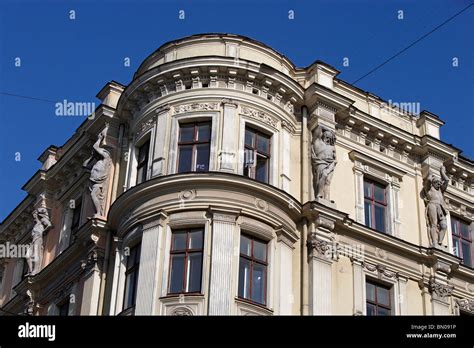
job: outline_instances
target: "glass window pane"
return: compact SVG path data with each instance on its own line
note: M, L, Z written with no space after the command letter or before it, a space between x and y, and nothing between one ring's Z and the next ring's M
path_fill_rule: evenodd
M466 223L462 222L460 224L461 236L466 239L471 240L471 236L470 234L469 227Z
M375 301L375 287L374 285L370 283L366 283L366 296L367 300Z
M259 260L265 261L266 263L266 243L254 240L254 248L253 253L254 251L253 257Z
M390 297L389 290L385 288L381 287L377 287L377 303L384 304L382 305L390 306Z
M124 305L124 309L126 309L134 305L135 303L135 292L137 280L137 272L132 272L126 276L125 286Z
M259 134L258 136L257 134L257 148L259 152L262 152L268 154L270 153L270 141L268 137L263 136Z
M380 206L376 204L374 207L375 217L375 225L376 223L375 229L379 231L384 232L386 231L385 226L385 207L381 206Z
M365 225L369 227L372 227L372 206L370 202L366 201L365 200L364 205L365 221Z
M144 167L139 167L137 170L137 175L136 184L139 184L145 181L144 175L145 171L144 173Z
M371 198L372 196L371 187L372 187L371 183L364 181L364 197Z
M200 252L198 253L193 253L189 254L188 258L187 279L187 292L199 292L201 289L201 279L202 257L202 253Z
M171 255L171 267L170 280L169 293L180 293L183 289L184 262L184 254L180 254L176 255Z
M254 132L249 129L246 129L245 132L245 145L249 146L253 148L254 146Z
M189 244L189 249L202 249L203 245L203 231L201 230L196 230L198 231L193 231L189 233L189 239L190 237Z
M136 250L135 255L135 265L138 265L140 261L141 251L141 244L139 244L133 248Z
M453 238L453 251L456 256L460 257L460 252L459 239L457 238Z
M243 235L241 235L240 242L240 253L248 256L251 257L251 242L249 238Z
M452 230L452 234L457 235L461 234L460 233L458 229L458 223L457 219L456 219L452 217L451 219L452 221L451 220Z
M257 156L256 176L255 179L259 181L267 183L268 181L268 172L267 167L268 159Z
M250 261L247 260L241 257L240 256L239 269L239 282L238 293L239 297L246 298L247 300L250 296Z
M374 185L374 199L379 202L384 203L385 203L385 189L382 187L378 185Z
M186 236L187 236L186 232L173 232L172 237L173 235L172 241L173 239L172 248L173 251L178 250L185 250L186 248Z
M196 159L196 171L208 171L209 169L209 153L210 148L209 144L202 144L196 146L196 152L197 150Z
M180 142L184 142L193 141L194 139L194 125L192 124L188 125L181 125L180 128L180 136L179 140Z
M179 159L178 172L180 173L185 172L189 172L191 171L192 163L192 152L193 146L191 145L183 145L179 146Z
M390 311L389 310L382 307L378 307L377 314L377 315L382 316L386 316L390 315Z
M367 316L375 316L376 314L375 306L371 304L367 303L366 307L367 309Z
M471 256L471 252L470 243L464 242L462 242L462 249L463 263L468 266L471 267L472 263Z
M149 150L149 141L146 142L146 143L142 145L139 149L138 158L138 163L141 163L147 159Z
M198 136L197 134L198 139L196 140L201 141L206 141L210 140L210 124L202 124L198 125Z
M252 289L251 300L261 304L265 304L265 293L266 271L266 266L253 262L252 283Z

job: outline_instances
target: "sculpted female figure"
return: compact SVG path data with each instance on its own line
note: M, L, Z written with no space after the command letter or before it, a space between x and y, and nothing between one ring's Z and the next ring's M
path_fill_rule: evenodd
M314 193L316 198L322 198L330 202L330 185L335 167L337 163L336 159L335 144L336 137L333 131L323 126L319 125L313 130L312 139L312 156L311 154L312 161L313 183Z
M32 215L35 221L35 224L32 230L32 241L29 246L27 250L26 258L29 270L29 274L33 275L37 273L41 270L42 261L43 257L43 235L52 225L49 218L49 215L46 208L38 208L33 211Z

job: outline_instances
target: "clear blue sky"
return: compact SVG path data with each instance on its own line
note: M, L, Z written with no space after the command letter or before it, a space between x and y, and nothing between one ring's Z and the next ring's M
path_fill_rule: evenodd
M221 32L245 35L265 43L287 56L298 66L305 67L318 58L341 70L340 78L349 82L354 81L468 5L470 1L455 0L447 1L371 1L367 0L317 1L242 0L238 1L99 1L36 1L2 0L0 4L0 213L0 222L26 196L21 188L40 166L37 158L47 146L63 144L85 118L79 117L57 117L53 103L64 100L97 103L96 94L110 79L127 85L141 61L165 42L188 35L206 32ZM474 157L473 133L474 127L474 51L474 5L466 11L356 85L388 100L421 103L421 107L440 116L446 123L440 132L444 141L464 150L465 156ZM48 102L8 96L3 93L17 94L54 101ZM131 68L124 67L124 57L131 57ZM69 10L76 10L76 20L69 20ZM288 20L288 10L295 10L295 20ZM185 20L178 19L178 10L185 10ZM343 67L343 57L349 57L350 67ZM459 59L459 67L452 67L453 56ZM398 10L404 10L404 20L397 19ZM15 57L21 57L21 67L15 67ZM21 161L15 161L15 152L21 153Z

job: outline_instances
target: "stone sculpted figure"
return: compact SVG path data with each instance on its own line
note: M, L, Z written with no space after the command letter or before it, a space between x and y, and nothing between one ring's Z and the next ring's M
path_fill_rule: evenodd
M443 165L440 170L440 174L441 178L433 178L431 172L425 180L423 189L421 194L426 206L426 211L425 211L428 230L428 236L432 247L441 246L447 229L447 221L446 217L448 212L443 195L447 188L449 183L449 178L447 177L445 168Z
M37 273L41 270L42 261L43 257L43 234L52 226L47 209L45 208L37 208L32 213L34 220L35 224L32 230L32 240L27 250L26 257L30 275L33 275Z
M98 135L98 139L93 146L92 155L84 162L83 166L87 168L91 168L90 185L91 198L95 208L95 213L94 217L100 216L104 216L104 205L105 201L107 180L109 176L110 168L112 160L109 151L104 148L106 135L108 127L107 127Z
M330 202L330 185L335 167L337 163L336 159L335 144L336 139L335 134L333 131L319 124L313 131L312 136L312 151L311 158L312 162L313 184L314 193L316 199L321 198Z

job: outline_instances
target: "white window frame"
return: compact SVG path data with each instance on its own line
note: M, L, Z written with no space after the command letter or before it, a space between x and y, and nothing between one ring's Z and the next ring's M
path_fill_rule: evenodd
M236 305L234 307L234 315L238 315L242 309L239 302L240 300L238 295L240 263L240 240L242 234L252 236L261 240L267 242L268 259L266 293L266 304L262 305L254 304L246 302L244 307L250 307L264 315L268 315L267 310L273 311L274 307L274 283L275 279L274 274L274 262L277 244L276 242L276 238L271 227L264 224L253 221L249 218L243 217L239 227L238 233L235 234L234 246L236 245L235 253L233 263L237 266L234 267L235 271L233 276L234 280L234 296ZM262 308L264 306L266 310Z
M203 228L204 233L202 266L201 285L201 296L209 293L208 289L209 281L209 264L211 255L210 254L211 247L210 228L210 223L209 219L204 218L204 214L197 213L195 217L190 216L189 219L184 218L182 220L178 218L179 214L171 215L169 223L166 227L165 240L165 252L163 253L163 257L160 263L163 265L163 269L161 283L161 292L160 290L161 297L176 296L174 295L168 295L170 263L170 257L172 230L177 230L191 228ZM199 294L192 293L194 294L183 294L183 296L199 296ZM202 214L202 217L197 216Z
M279 165L278 167L279 160L279 138L280 132L276 129L264 123L258 122L250 118L240 115L239 139L238 164L238 175L244 175L244 169L245 161L244 163L245 143L245 133L246 127L252 128L256 130L270 135L270 145L271 147L270 152L269 175L268 185L279 187Z
M387 228L385 233L389 234L396 237L401 238L401 222L400 215L401 201L400 197L401 183L403 177L406 173L398 169L362 154L356 151L350 151L349 156L354 163L355 195L356 199L355 204L355 220L359 223L365 225L364 190L364 178L378 182L386 186L387 202L386 222Z
M125 287L125 278L127 258L128 257L124 252L125 248L131 248L139 243L141 243L143 231L141 225L131 230L124 238L120 246L116 249L115 262L115 267L114 274L117 273L117 279L114 279L115 290L114 288L113 291L115 294L115 305L111 300L111 310L115 308L115 312L113 314L117 315L123 311L123 307ZM113 299L113 295L111 298Z
M148 162L146 170L146 179L145 181L150 179L151 175L151 164L152 154L154 150L154 145L155 127L152 127L151 129L144 133L138 138L134 138L130 145L129 149L128 164L128 169L127 188L129 189L132 187L136 186L137 176L138 155L139 149L146 141L150 141L148 156Z
M219 119L219 111L215 112L210 112L204 113L192 112L175 115L172 116L171 125L171 133L169 147L169 159L167 171L168 174L174 174L178 173L177 163L178 151L178 144L180 125L182 123L207 122L211 122L210 154L209 155L209 171L218 171L217 164L218 164L217 157L218 131L220 122Z
M73 199L76 203L80 198L81 202L80 209L81 207L80 217L80 221L82 220L84 212L84 196L85 196L83 192L78 192L74 195L72 195L70 199L65 201L62 203L63 207L62 221L59 242L57 246L57 255L61 254L61 253L71 245L71 239L72 235L71 226L75 208L74 209L70 208L70 203Z

